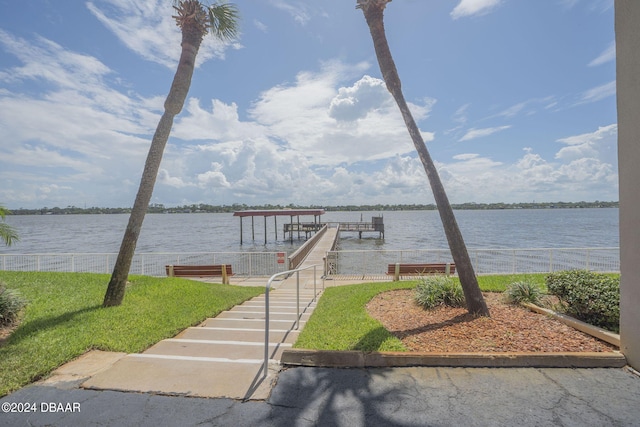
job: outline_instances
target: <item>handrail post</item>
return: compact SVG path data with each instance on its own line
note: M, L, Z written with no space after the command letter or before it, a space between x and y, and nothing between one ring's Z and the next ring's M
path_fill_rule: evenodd
M264 376L266 377L268 374L268 362L269 354L268 356L269 346L268 347L269 339L269 290L273 276L268 282L265 293L265 336L264 359Z
M269 297L271 284L276 277L281 276L290 275L295 272L296 274L296 303L297 309L295 325L296 329L299 329L299 319L301 318L300 309L299 273L301 270L305 270L314 267L314 285L316 278L316 265L306 267L277 273L271 276L266 285L265 290L265 335L264 358L263 372L265 378L268 374L269 348L269 323L270 319L269 310Z
M299 271L300 270L296 271L296 311L297 313L295 327L297 331L299 329L300 309L300 303L299 305L300 297L299 298L300 294L299 284L300 286L299 279Z

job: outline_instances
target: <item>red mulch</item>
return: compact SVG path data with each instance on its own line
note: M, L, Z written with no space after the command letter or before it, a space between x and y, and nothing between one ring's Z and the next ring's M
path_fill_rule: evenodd
M503 303L501 293L484 293L485 300L489 308L491 317L475 317L468 313L466 309L442 306L426 310L414 303L414 290L397 290L383 293L373 298L366 307L370 315L381 322L383 326L402 341L410 351L420 352L611 352L618 349L614 346L576 330L546 315L533 312L524 307Z

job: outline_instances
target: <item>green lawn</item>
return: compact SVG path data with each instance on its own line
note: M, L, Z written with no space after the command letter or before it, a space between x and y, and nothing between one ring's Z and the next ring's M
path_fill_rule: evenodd
M296 348L327 350L398 351L406 351L406 347L395 337L384 328L381 323L369 316L365 306L373 297L379 293L395 289L414 289L417 281L410 282L378 282L328 288L322 296L294 346ZM507 285L513 282L527 280L541 285L545 291L544 282L545 274L479 276L478 280L481 290L488 292L501 292L505 290Z
M177 278L155 278L143 276L132 276L122 306L104 309L101 305L110 275L71 273L41 273L0 271L0 280L11 289L17 289L28 302L22 323L0 350L0 397L45 376L58 367L92 349L123 352L140 352L161 340L174 336L180 331L263 292L264 287L243 287L205 283Z

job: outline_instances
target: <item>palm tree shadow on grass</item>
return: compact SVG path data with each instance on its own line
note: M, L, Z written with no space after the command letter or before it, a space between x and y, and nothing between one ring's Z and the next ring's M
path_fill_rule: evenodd
M426 332L441 329L455 324L468 322L476 318L468 313L462 313L452 318L442 322L423 325L411 329L397 330L389 330L381 326L371 330L367 333L354 345L352 349L366 352L373 351L379 351L383 344L388 340L393 337L401 340L407 337L420 334Z
M379 351L381 347L384 343L390 339L394 338L394 334L383 327L380 326L374 329L373 329L368 332L353 346L352 350L363 351L367 352L372 351Z
M41 318L34 320L24 320L7 339L4 345L8 345L15 344L36 334L44 330L58 327L68 322L72 321L75 317L102 309L102 305L95 305L93 306L87 307L74 311L48 317Z

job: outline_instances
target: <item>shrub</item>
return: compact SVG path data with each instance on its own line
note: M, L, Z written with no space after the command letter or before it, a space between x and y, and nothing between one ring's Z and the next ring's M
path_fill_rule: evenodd
M17 291L8 289L4 284L0 282L0 326L10 325L17 321L20 312L26 304L26 301L21 297Z
M507 303L512 304L518 304L525 302L535 304L540 304L540 300L542 292L539 286L529 281L518 281L509 284L503 294Z
M432 308L439 305L445 305L457 307L462 307L466 304L462 288L460 284L451 278L442 276L423 276L420 280L416 288L415 295L416 302L425 309Z
M619 311L620 295L619 276L610 275L580 270L573 270L547 274L546 281L549 292L558 297L566 313L592 325L619 332Z

